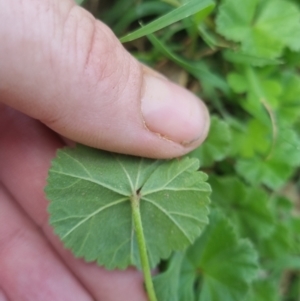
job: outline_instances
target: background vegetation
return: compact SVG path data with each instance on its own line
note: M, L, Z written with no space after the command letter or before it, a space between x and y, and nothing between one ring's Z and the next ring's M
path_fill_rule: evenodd
M175 253L170 260L161 264L161 274L156 278L155 283L158 299L162 301L211 301L273 301L278 300L293 301L300 300L300 171L300 0L224 0L215 2L215 8L202 11L124 45L139 60L163 73L174 81L196 93L205 101L212 115L212 122L208 140L190 155L200 159L201 167L209 176L209 182L212 187L210 224L196 243L184 253ZM81 3L112 28L116 35L120 37L190 1L184 0L120 0L109 3L90 0Z

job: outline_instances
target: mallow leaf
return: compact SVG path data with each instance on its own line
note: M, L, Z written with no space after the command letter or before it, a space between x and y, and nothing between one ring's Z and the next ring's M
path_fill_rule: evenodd
M252 245L248 240L243 239L239 239L232 225L225 216L217 212L211 217L211 222L203 234L187 252L187 260L194 266L196 274L200 274L202 280L197 299L195 300L204 301L238 301L243 300L249 288L250 283L256 278L258 270L257 254Z
M265 191L257 187L249 187L236 177L222 177L210 176L210 183L213 189L213 192L211 197L214 204L221 208L226 215L234 224L240 235L244 237L248 237L255 241L263 240L270 235L274 228L274 218L272 210L270 206L269 197Z
M236 164L236 171L251 184L254 185L264 184L272 189L277 190L283 186L293 174L295 171L295 167L300 166L300 141L298 133L295 130L287 128L288 129L279 129L273 148L267 157L256 156L252 158L244 159L239 159Z
M269 127L258 120L253 118L243 123L238 122L232 123L231 132L232 135L231 152L232 157L236 157L238 156L244 158L251 158L258 154L266 157L272 145L272 134Z
M246 67L239 73L233 72L228 75L227 80L233 91L240 94L246 92L246 97L244 101L240 101L241 106L249 113L257 119L264 123L270 123L270 128L272 125L272 116L279 107L280 99L282 92L282 86L280 82L272 77L267 70L262 70L255 68L250 67Z
M259 281L256 281L252 284L251 289L245 301L278 301L280 300L279 291L277 288L280 284L269 281L263 279Z
M156 288L167 287L163 295L162 301L223 301L238 301L243 300L247 293L251 283L256 277L258 271L257 254L253 247L249 241L238 237L233 226L225 216L215 209L211 216L210 222L196 242L183 253L176 253L170 260L167 270L155 279Z
M299 104L300 86L300 75L290 72L282 73L281 71L282 76L282 80L283 86L282 94L280 96L281 102L277 112L278 118L288 127L295 122L300 119L300 108Z
M290 182L282 191L283 196L279 196L272 199L272 205L276 208L277 214L276 219L275 228L271 235L262 241L259 245L261 256L266 259L272 262L272 266L275 267L274 263L281 265L283 264L285 268L291 263L290 260L293 255L300 254L300 239L299 235L300 229L300 218L295 213L297 209L295 207L297 203L297 190ZM292 195L295 194L295 198L289 199L287 197Z
M173 250L181 250L193 242L207 222L210 187L206 182L207 176L203 173L198 171L199 163L197 159L189 159L161 161L116 154L79 145L75 148L66 148L58 151L57 156L53 161L49 173L46 195L50 201L49 210L51 224L67 248L71 248L76 257L83 257L88 261L95 261L109 269L118 268L123 269L130 265L140 266L140 260L135 226L133 214L137 210L140 215L149 261L152 268L162 258L167 258Z
M277 159L271 158L267 160L258 156L252 158L240 159L237 160L235 168L238 174L251 184L255 186L263 184L272 189L277 190L281 188L288 180L292 176L294 169L292 166L285 162Z
M292 229L288 226L286 222L280 220L275 226L275 228L272 234L261 242L259 246L259 250L262 257L268 260L272 260L273 264L277 260L286 258L292 254L293 236Z
M208 137L204 143L188 155L193 157L198 158L202 167L211 166L214 162L223 160L228 154L230 149L231 135L230 128L228 124L224 121L216 116L212 116L211 120L211 124L209 132Z
M228 39L241 43L241 49L245 54L268 59L275 59L281 55L284 47L288 47L294 50L300 50L300 44L298 36L300 28L299 17L300 19L300 12L298 7L290 1L278 0L246 0L242 1L230 0L224 0L220 7L216 22L218 31Z
M175 252L169 262L168 267L166 271L160 274L153 279L155 289L158 300L169 301L179 301L178 287L181 286L179 282L181 274L180 273L181 271L182 261L184 257L184 252Z
M250 54L248 54L240 50L228 50L230 49L223 51L223 55L225 60L236 64L251 65L255 66L260 67L268 65L280 65L283 63L281 59L270 59L261 57L257 57Z

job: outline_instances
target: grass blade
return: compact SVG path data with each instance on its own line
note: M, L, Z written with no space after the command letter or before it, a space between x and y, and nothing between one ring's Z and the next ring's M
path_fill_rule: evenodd
M121 38L120 41L123 43L131 41L139 38L143 36L148 35L163 28L183 19L199 12L206 10L208 14L212 10L215 5L212 0L192 0L157 19L152 22Z
M215 87L221 90L224 94L228 95L229 91L228 85L225 80L216 74L210 72L206 65L201 61L190 61L181 57L174 53L169 49L167 45L166 45L154 35L150 33L147 37L154 47L164 55L179 66L184 69L198 79L203 84L204 82L209 83L210 86Z

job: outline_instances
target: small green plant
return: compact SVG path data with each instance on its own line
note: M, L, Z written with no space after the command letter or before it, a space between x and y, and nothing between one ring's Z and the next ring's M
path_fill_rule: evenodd
M73 149L67 148L59 151L51 166L46 192L50 202L50 222L67 247L72 249L76 256L95 261L109 269L125 268L131 264L143 270L146 287L150 301L298 301L300 296L300 115L300 2L296 0L189 0L143 0L120 0L98 15L119 35L129 51L141 61L168 74L168 67L177 66L179 82L197 93L205 100L212 114L210 134L204 144L185 157L168 161L153 160L109 153L79 145ZM152 279L150 269L158 265L160 273ZM128 35L129 28L139 28Z

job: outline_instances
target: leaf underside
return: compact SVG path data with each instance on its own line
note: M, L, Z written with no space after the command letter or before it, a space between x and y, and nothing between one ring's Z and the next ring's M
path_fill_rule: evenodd
M71 249L76 257L84 257L86 261L95 261L109 269L119 268L123 269L131 265L140 266L138 248L132 216L131 199L138 197L143 228L151 268L162 258L167 258L173 250L179 250L183 249L194 241L208 221L208 208L210 187L206 182L207 176L203 173L198 171L199 163L197 159L189 159L161 161L116 154L79 145L75 148L67 148L58 151L57 156L53 161L49 171L48 184L45 190L47 197L51 201L49 206L50 222L66 247Z

